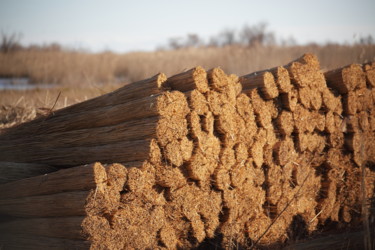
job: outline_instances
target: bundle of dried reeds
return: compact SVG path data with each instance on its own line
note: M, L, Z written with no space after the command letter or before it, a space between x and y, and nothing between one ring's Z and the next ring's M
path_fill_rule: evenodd
M374 65L353 65L323 74L320 70L319 62L314 55L308 54L286 65L240 77L225 74L219 67L206 71L201 66L168 78L161 74L141 82L130 84L112 93L57 111L53 114L5 131L0 136L0 160L39 163L60 167L66 167L99 161L103 163L121 162L127 167L117 164L106 167L96 165L62 170L48 175L47 181L42 176L3 184L0 189L0 214L17 217L0 225L0 231L23 226L25 235L36 234L41 237L88 240L92 248L191 248L211 240L226 248L232 248L234 244L248 247L285 243L288 239L321 230L329 222L356 227L361 221L361 200L374 196L375 172L368 166L375 163L375 148L371 142L375 140ZM63 233L31 227L37 220L40 225L55 223L70 223L72 230ZM39 183L45 186L46 193L39 193ZM76 228L81 228L83 233L78 236ZM360 197L361 190L365 190L365 195ZM88 171L84 176L80 171ZM82 184L71 184L76 181Z

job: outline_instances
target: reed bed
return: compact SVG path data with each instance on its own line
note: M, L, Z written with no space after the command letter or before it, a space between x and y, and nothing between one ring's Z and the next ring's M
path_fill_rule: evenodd
M28 77L34 83L52 83L78 85L90 83L127 82L134 82L162 72L170 76L198 65L208 68L220 66L226 72L241 75L263 69L282 65L307 52L317 54L323 69L332 69L344 66L350 63L363 63L375 60L375 45L328 45L322 46L314 45L285 47L279 46L259 46L247 47L236 45L223 47L213 47L191 48L150 52L135 52L123 54L117 54L109 52L98 53L94 54L76 51L50 50L23 50L10 53L0 53L0 77Z

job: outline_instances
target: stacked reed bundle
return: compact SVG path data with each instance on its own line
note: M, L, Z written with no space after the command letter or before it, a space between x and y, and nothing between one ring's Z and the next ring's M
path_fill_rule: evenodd
M27 225L22 235L67 240L95 248L189 248L198 246L204 242L218 243L225 248L231 248L235 243L244 246L282 243L302 233L312 233L330 221L355 226L360 220L361 197L357 195L361 190L361 166L374 164L374 146L370 143L374 135L374 64L351 66L323 74L316 56L308 54L289 64L240 77L225 74L219 67L208 71L198 67L168 78L161 74L141 82L128 85L112 93L58 111L51 115L0 133L0 160L50 164L55 167L65 167L99 161L105 163L121 162L125 165L116 164L105 167L96 164L95 171L91 171L95 181L83 188L66 183L51 193L35 194L22 191L45 181L41 176L3 184L0 188L5 190L0 198L0 214L17 217L0 225L0 231ZM33 221L24 222L23 216L36 221L45 221L49 217L59 223L70 216L78 216L69 237L62 233L49 234L40 229L31 229ZM373 196L375 172L364 166L366 198ZM30 206L36 206L41 196L49 197L44 204L53 214L30 214ZM70 204L75 207L57 210L50 203L51 196L64 197L59 205ZM48 182L60 186L58 178L64 178L64 172L83 167L57 171L46 176L57 176ZM7 196L17 185L24 198ZM19 198L34 201L29 207L22 207ZM300 229L294 229L292 225L305 225ZM351 101L357 104L354 112ZM73 192L83 196L69 195Z

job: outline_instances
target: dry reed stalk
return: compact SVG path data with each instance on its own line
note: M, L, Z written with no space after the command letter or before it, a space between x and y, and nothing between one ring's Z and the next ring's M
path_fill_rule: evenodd
M32 177L57 171L57 168L52 167L44 164L19 163L10 162L0 162L0 184L2 184L31 177Z
M357 64L352 64L344 68L338 69L331 71L325 73L325 78L326 76L328 86L336 90L341 94L346 94L351 91L355 90L357 87L361 86L366 85L366 78L361 66Z
M328 219L340 225L344 223L354 227L358 223L361 200L356 194L360 191L360 172L353 162L360 164L375 154L370 143L374 136L369 116L372 100L362 86L353 91L361 93L353 119L347 119L342 103L343 96L329 90L315 56L308 54L281 68L270 71L279 95L265 97L261 89L256 88L249 90L243 87L238 78L217 68L205 72L202 68L197 67L172 77L163 84L173 91L163 91L157 96L140 99L155 98L157 103L154 115L147 116L156 129L147 142L140 141L141 150L131 146L134 141L123 139L116 142L114 138L138 138L114 133L106 138L105 133L98 134L98 141L111 142L105 151L104 146L96 145L97 150L93 156L85 156L85 160L100 156L109 161L115 159L123 162L136 161L126 168L113 166L105 170L107 181L89 182L97 186L86 195L85 217L81 225L91 241L91 247L122 248L143 247L193 248L214 237L218 233L222 235L221 246L230 248L234 245L248 247L262 246L284 241L289 237L302 237L302 232L308 235L325 224ZM143 119L133 118L125 121L115 120L113 125L104 126L106 132L121 127L124 134L128 131L135 131ZM288 91L279 86L277 75L287 70L290 87ZM364 140L365 157L359 158L357 143L359 134L369 138ZM366 180L366 192L368 196L373 195L374 183ZM303 225L305 230L293 230L290 225ZM344 138L353 151L343 147ZM51 197L57 194L46 194L32 197ZM374 175L372 170L365 168L369 177ZM13 211L20 215L22 210L21 206ZM74 163L82 158L76 152ZM65 178L57 177L53 181L57 183ZM148 136L147 132L140 132L139 136ZM53 156L56 162L63 159ZM73 149L83 149L81 145ZM356 139L350 141L351 135ZM288 228L292 230L288 236Z

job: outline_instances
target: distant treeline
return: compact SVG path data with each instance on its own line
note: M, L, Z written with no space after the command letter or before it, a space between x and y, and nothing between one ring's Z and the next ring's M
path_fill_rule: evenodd
M184 37L173 37L168 40L165 45L161 45L156 48L156 50L173 50L185 48L214 47L220 47L237 45L246 47L265 46L278 46L285 47L298 45L297 41L291 36L287 38L277 38L275 31L269 31L267 23L262 22L252 25L245 24L241 29L230 28L226 28L217 34L210 36L209 39L204 39L197 34L193 33L188 34ZM42 50L47 51L59 51L63 50L68 51L74 51L87 52L84 48L74 49L64 47L58 43L53 43L40 45L36 44L25 46L21 45L22 34L18 33L6 34L8 33L1 32L1 37L0 52L5 53L22 50L31 50L38 51ZM352 45L370 45L375 44L375 39L370 35L358 37ZM309 44L314 46L314 43Z
M195 34L188 34L184 37L174 37L169 39L167 45L161 46L157 49L177 49L195 47L221 47L231 45L237 45L249 47L260 46L280 46L285 47L299 45L293 36L286 38L278 38L275 32L269 31L267 23L262 22L254 25L249 25L245 24L241 29L227 28L217 34L212 36L207 41ZM375 44L375 40L371 35L359 37L352 45L368 45ZM314 45L313 41L310 45Z
M245 26L239 31L227 29L205 42L197 35L191 34L184 38L174 38L162 49L151 52L133 52L122 54L114 53L109 51L98 53L93 53L80 49L67 49L58 44L22 46L20 42L21 35L17 34L8 35L3 32L0 47L0 77L27 77L32 83L48 83L77 85L86 84L132 82L147 78L160 72L164 72L169 76L199 65L207 69L219 66L228 73L234 73L238 75L242 75L284 64L308 52L316 54L319 58L322 68L331 69L343 66L352 63L362 63L375 60L375 44L371 36L359 39L357 43L349 45L331 44L320 45L312 44L302 46L296 45L293 40L281 42L276 41L274 33L267 31L266 24L259 24L254 26Z

